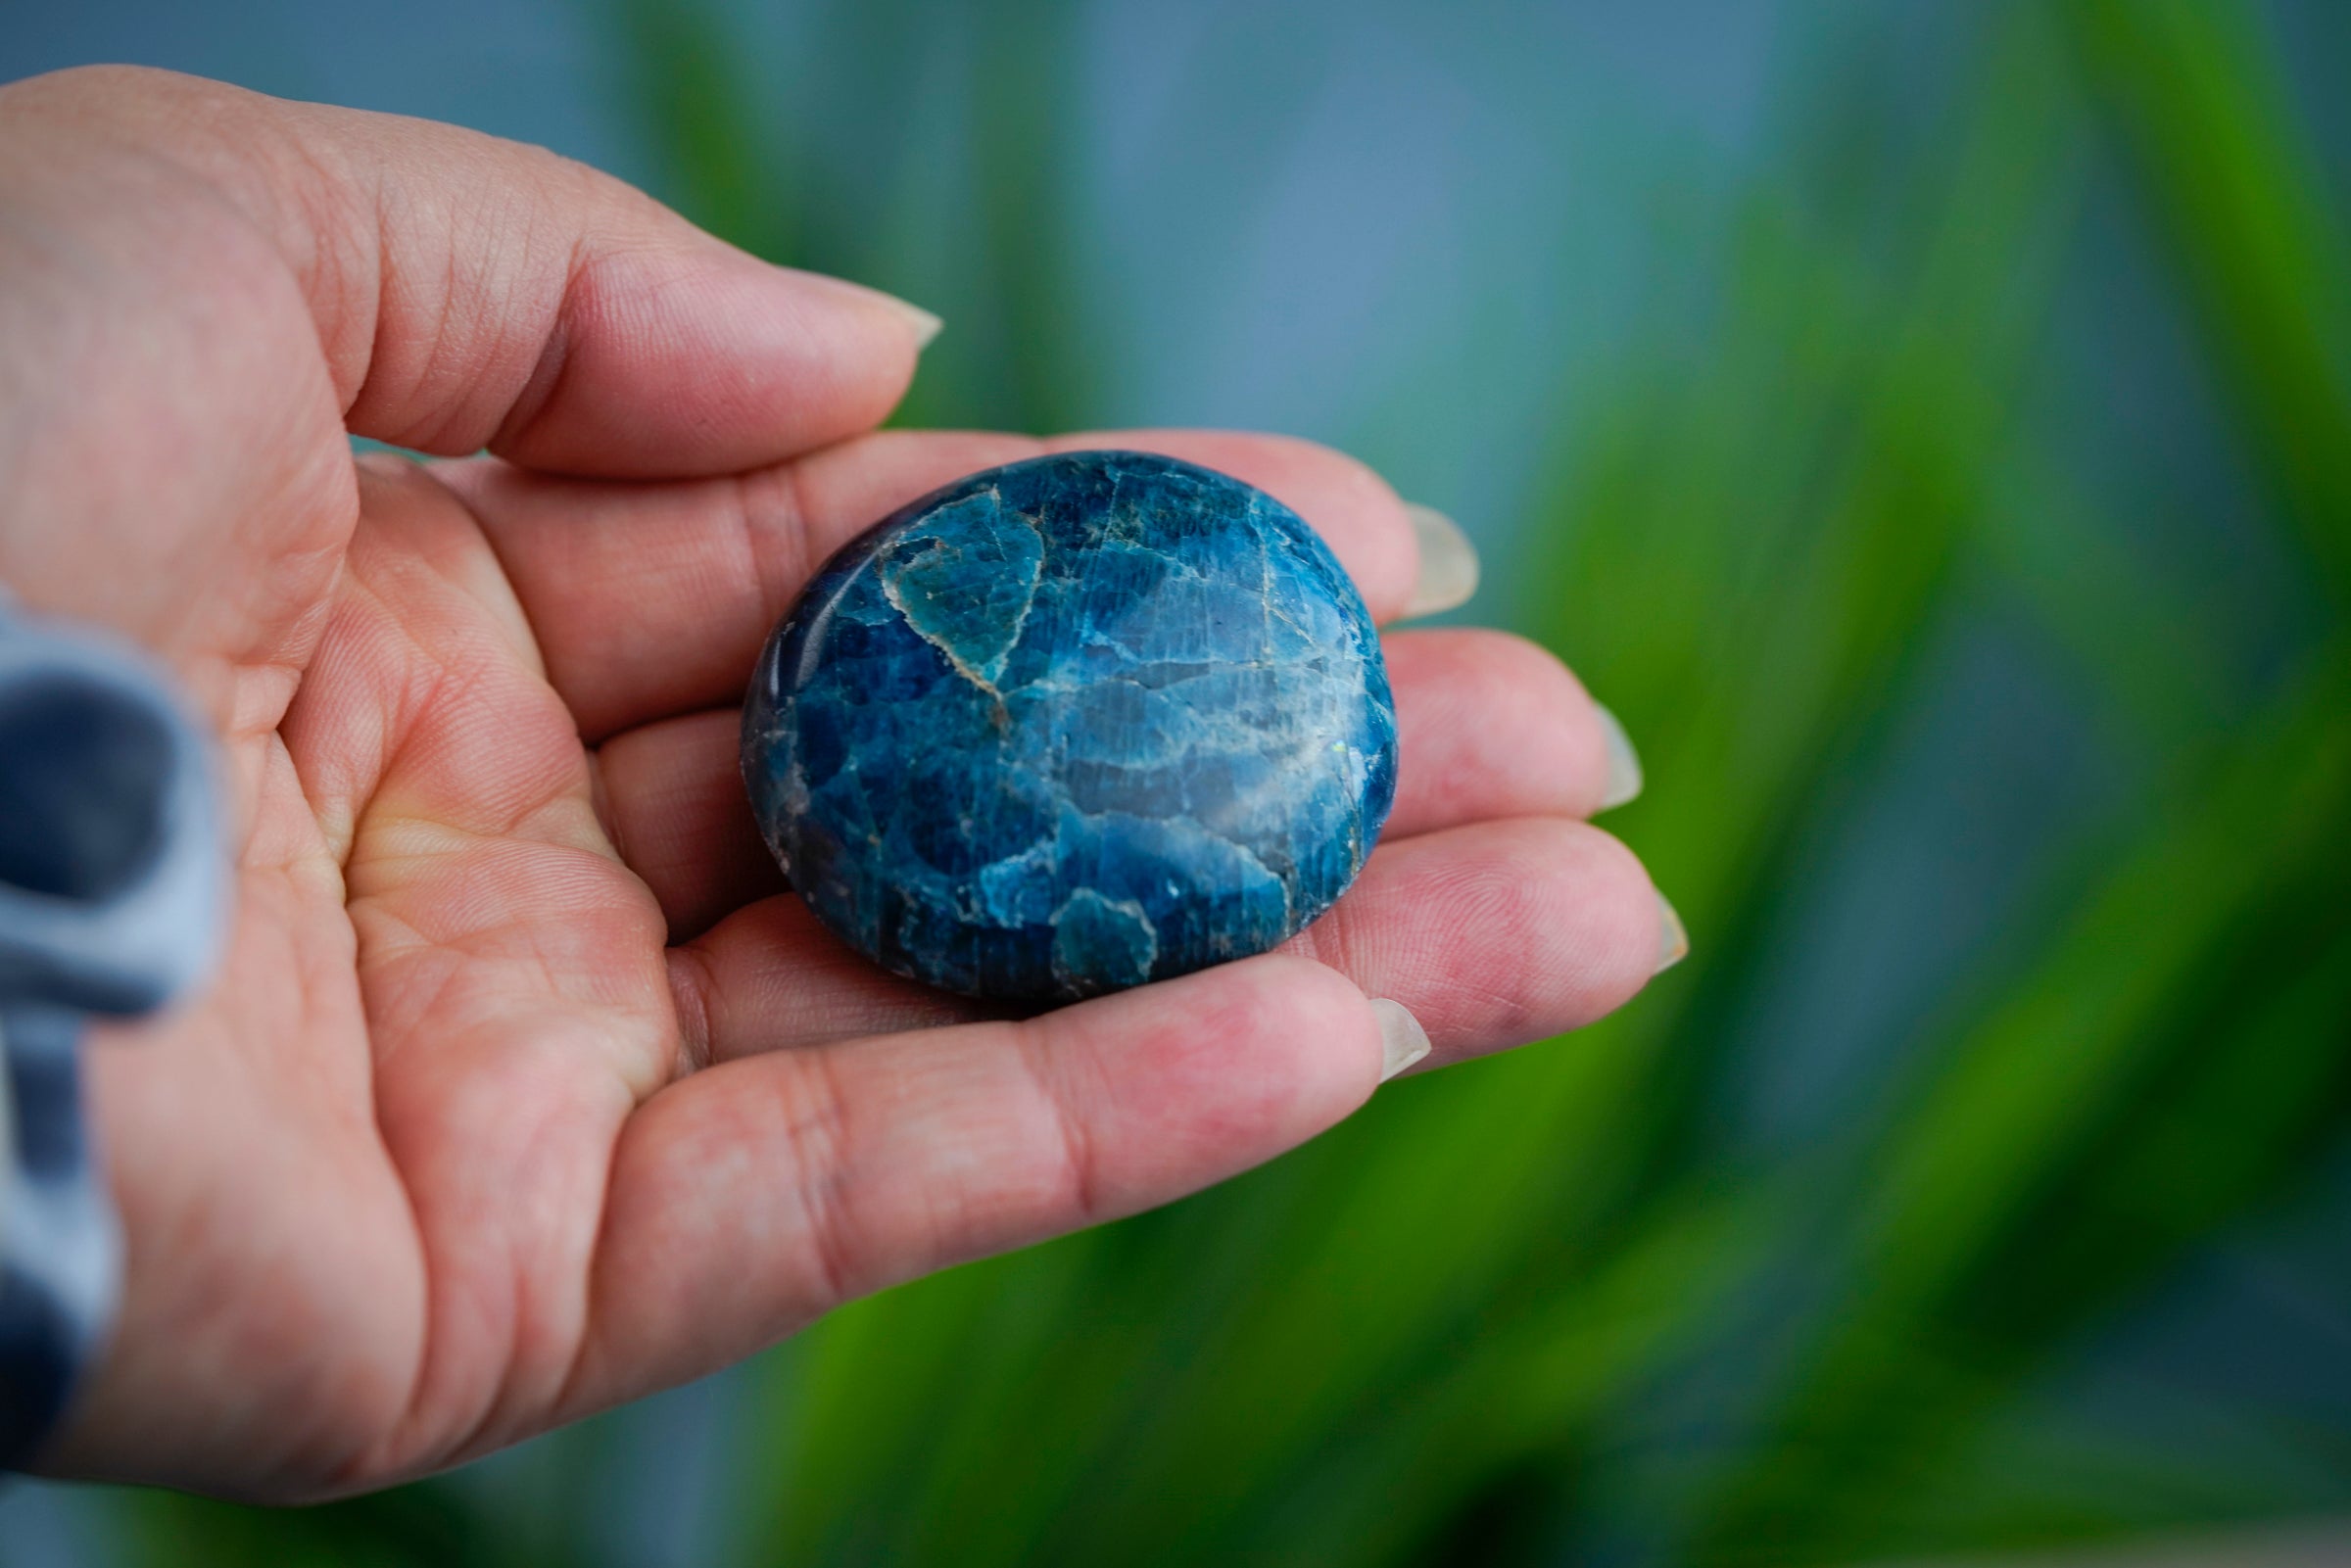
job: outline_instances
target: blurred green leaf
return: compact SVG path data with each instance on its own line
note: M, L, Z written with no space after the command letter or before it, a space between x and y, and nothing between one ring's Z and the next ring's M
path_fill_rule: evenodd
M2272 1497L2180 1456L2026 1430L2037 1382L2351 1132L2351 275L2340 218L2256 17L2226 0L2076 0L1938 9L1935 90L1920 90L1911 12L1842 14L1826 66L1788 74L1757 170L1714 197L1659 192L1710 249L1657 260L1654 309L1606 365L1566 365L1521 558L1501 563L1531 632L1569 660L1641 737L1651 791L1607 824L1637 847L1689 921L1695 955L1618 1019L1506 1059L1387 1087L1350 1123L1261 1171L1166 1211L893 1291L820 1323L760 1371L742 1555L753 1563L1815 1562L2110 1535ZM717 0L610 0L630 95L673 201L758 253L904 291L948 317L902 418L1046 429L1095 424L1124 347L1083 206L1097 10L1073 0L814 5L764 54ZM1759 1148L1740 1127L1793 914L1922 711L1946 649L1992 607L2038 625L2127 774L2119 803L2067 830L1907 1022L1867 1042L1888 1086L1798 1151ZM2118 160L2287 546L2329 586L2311 621L2259 626L2275 655L2249 678L2228 651L2274 604L2187 572L2044 408L2087 213ZM550 1455L561 1527L487 1507L450 1482L289 1516L161 1497L138 1513L149 1561L600 1561L583 1504L602 1475L584 1447ZM1477 341L1524 332L1526 302L1488 290ZM1369 429L1410 429L1429 394L1400 378ZM2351 1506L2351 1453L2313 1433L2303 1446ZM1189 60L1173 72L1195 119L1224 83ZM1703 1413L1660 1440L1643 1418L1676 1400ZM1294 106L1269 122L1309 134L1311 94ZM1288 62L1232 89L1283 91Z
M2351 589L2351 250L2276 63L2266 56L2252 17L2233 0L2077 0L2064 13L2130 146L2138 173L2195 293L2208 342L2238 393L2237 414L2266 458L2265 469L2331 583L2339 610Z

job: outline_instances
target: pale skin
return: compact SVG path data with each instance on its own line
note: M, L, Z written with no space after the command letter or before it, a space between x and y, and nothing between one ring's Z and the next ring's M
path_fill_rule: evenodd
M1635 857L1585 821L1607 789L1604 733L1580 685L1531 643L1475 630L1387 634L1402 737L1398 807L1359 885L1284 951L1020 1021L883 975L819 930L757 843L735 769L737 705L759 641L818 561L870 521L951 477L1054 447L1148 447L1218 467L1284 499L1325 537L1383 621L1412 594L1417 546L1397 496L1353 459L1280 437L1159 430L1061 437L875 430L916 373L921 324L886 296L744 257L621 184L549 154L440 125L274 101L188 78L110 68L0 89L0 578L29 609L102 621L164 655L223 743L234 822L236 915L220 974L165 1022L106 1037L88 1059L95 1113L128 1243L121 1319L43 1468L283 1502L352 1493L430 1472L740 1358L878 1287L1163 1203L1257 1164L1349 1116L1380 1082L1379 997L1402 1002L1428 1031L1433 1068L1573 1028L1624 1003L1657 968L1663 917ZM349 431L448 458L352 458Z

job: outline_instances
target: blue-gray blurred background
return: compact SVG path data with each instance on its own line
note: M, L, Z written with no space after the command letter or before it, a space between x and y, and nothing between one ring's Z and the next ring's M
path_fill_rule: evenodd
M442 119L552 147L639 182L762 255L877 283L946 317L902 420L1043 429L1153 423L1271 427L1342 445L1465 525L1489 565L1471 614L1554 646L1627 722L1650 766L1649 794L1612 819L1685 913L1696 952L1618 1021L1508 1058L1403 1084L1309 1150L1171 1211L890 1293L737 1370L413 1489L329 1508L277 1514L131 1492L27 1487L0 1495L0 1563L1837 1564L2223 1537L2208 1560L2253 1561L2245 1534L2351 1514L2351 22L2335 0L1537 4L1496 0L411 0L408 5L0 0L0 78L103 59L171 66L274 93Z

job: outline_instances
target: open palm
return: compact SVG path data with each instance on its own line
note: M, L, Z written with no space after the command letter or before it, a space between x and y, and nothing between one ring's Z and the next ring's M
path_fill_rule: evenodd
M34 607L107 620L169 657L224 740L237 818L239 913L223 973L204 1001L90 1061L97 1117L129 1243L126 1298L116 1341L47 1460L50 1468L284 1500L355 1490L439 1467L748 1354L859 1292L1174 1198L1278 1153L1351 1112L1382 1075L1384 997L1418 1017L1441 1063L1559 1031L1632 995L1673 936L1638 863L1581 821L1608 788L1603 727L1572 677L1528 644L1486 633L1417 632L1387 640L1403 737L1400 796L1386 838L1356 889L1287 951L1019 1022L882 974L818 929L758 844L735 771L736 708L760 639L821 558L876 516L954 476L1040 450L1029 437L872 431L911 378L925 323L894 300L744 258L622 186L546 154L422 123L286 104L159 73L104 70L0 91L0 576ZM1383 619L1405 608L1418 558L1408 513L1376 477L1330 451L1270 437L1130 432L1050 444L1146 446L1223 469L1278 495L1323 533ZM428 451L496 453L435 465L351 457L347 429Z

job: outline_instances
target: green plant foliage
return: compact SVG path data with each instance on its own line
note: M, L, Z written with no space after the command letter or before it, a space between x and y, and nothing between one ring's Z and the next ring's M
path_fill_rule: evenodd
M1799 105L1773 173L1726 200L1720 270L1633 339L1528 502L1527 559L1511 563L1525 629L1562 653L1642 737L1651 792L1616 820L1697 933L1697 954L1617 1020L1513 1056L1387 1088L1353 1121L1265 1169L1166 1211L906 1287L841 1311L761 1364L737 1522L738 1559L752 1564L1396 1564L1495 1562L1808 1563L2123 1535L2196 1518L2312 1502L2198 1472L2195 1455L2072 1450L2023 1417L2048 1375L2234 1223L2293 1196L2351 1121L2351 254L2267 36L2240 6L2186 0L1973 8L1954 91L1901 143L1867 53ZM1073 198L1083 11L1059 0L930 9L899 0L821 10L802 43L818 103L781 114L736 66L719 11L624 0L636 106L688 213L765 254L903 289L951 320L905 419L1061 428L1097 422L1108 341L1090 299ZM2014 905L1885 1039L1831 1133L1776 1148L1743 1133L1738 1110L1799 890L1917 725L1948 649L1990 621L2062 673L2130 783L2038 861ZM2047 351L2091 205L2118 199L2178 302L2276 537L2314 606L2266 627L2257 669L2230 651L2260 605L2189 575L2045 418ZM527 1541L485 1491L442 1484L287 1519L168 1498L140 1505L157 1561L605 1561L576 1534ZM889 144L846 153L826 138L826 90L951 119L963 166L941 184ZM958 192L960 249L889 248L891 211L876 189ZM2310 1449L2350 1507L2351 1444ZM1677 1438L1655 1437L1656 1409L1698 1409Z

